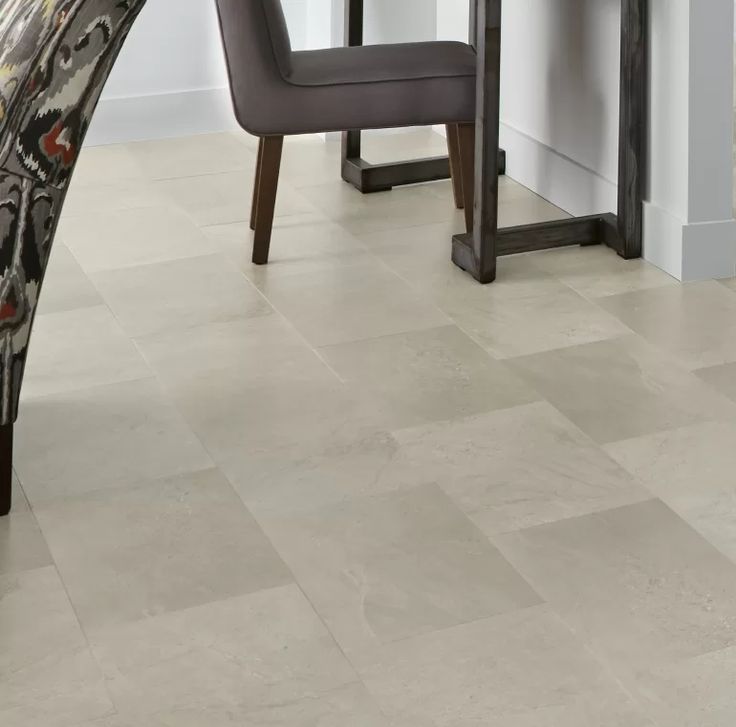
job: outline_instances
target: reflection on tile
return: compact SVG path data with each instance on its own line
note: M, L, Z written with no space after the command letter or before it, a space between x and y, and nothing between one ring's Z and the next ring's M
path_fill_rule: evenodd
M93 636L92 647L104 672L115 707L123 714L180 713L196 711L205 716L203 723L209 725L207 713L229 710L235 714L312 698L356 681L356 675L298 588L292 584L176 612L106 630Z
M71 311L42 315L36 317L32 352L28 357L22 394L26 398L37 397L101 385L139 379L150 376L150 371L134 346L106 307L97 306Z
M515 359L508 364L587 434L600 443L610 442L734 415L732 404L716 394L691 374L671 363L667 358L634 335Z
M138 381L80 390L26 401L17 426L15 464L29 498L35 504L145 479L152 479L211 467L210 459L177 410L163 395L154 378Z
M494 537L506 556L591 648L623 675L670 661L700 655L736 644L736 566L703 539L660 500L646 502Z
M736 562L736 452L733 445L736 440L736 422L702 424L612 444L607 447L609 453L651 491L660 497L692 526Z
M450 321L433 305L412 292L401 280L378 263L366 262L339 269L327 269L312 273L267 279L257 283L264 294L274 307L286 316L313 346L322 346L445 325Z
M101 301L99 294L83 272L71 253L62 243L56 243L52 250L43 284L42 293L39 300L38 315L60 312L98 305Z
M134 620L291 582L290 574L248 511L241 503L224 477L216 469L166 480L66 500L38 511L38 517L77 614L87 633L123 621Z
M395 432L399 449L392 461L381 472L381 481L400 483L435 481L485 533L495 533L524 528L647 499L652 495L637 483L596 445L548 404L540 402L507 410Z
M321 352L333 368L349 386L364 393L385 416L387 425L394 428L453 418L513 406L535 400L538 396L506 368L492 358L455 326L447 326L321 348Z
M536 594L438 488L432 485L345 503L337 506L290 515L257 515L269 536L343 649L352 654L375 645L540 603Z
M118 212L98 213L89 213L83 217L63 218L59 228L59 239L68 246L85 271L90 272L199 256L209 253L213 250L193 221L183 212L172 207L159 206L150 208L137 208Z
M677 281L669 275L641 259L633 260L624 260L613 250L603 245L589 247L569 247L538 252L526 257L527 261L532 261L535 266L550 273L585 297L593 299L646 289L677 285Z
M149 179L166 179L178 177L188 177L255 168L255 158L252 152L231 134L205 134L201 135L140 142L127 144L126 149Z
M653 344L668 352L690 369L694 369L736 361L736 296L715 281L708 281L635 292L598 300L599 304Z
M432 633L383 647L359 669L368 689L395 725L403 727L455 727L459 725L500 725L516 727L654 727L638 710L618 684L546 607L536 607Z
M0 576L0 715L0 723L5 727L71 727L111 713L113 708L106 691L103 678L88 647L55 569L51 566L18 574Z
M696 370L695 374L714 388L736 402L736 362L733 363Z
M205 323L266 315L272 312L271 307L249 281L225 259L218 255L204 256L98 273L91 276L94 283L128 335L137 337L175 328L188 328Z

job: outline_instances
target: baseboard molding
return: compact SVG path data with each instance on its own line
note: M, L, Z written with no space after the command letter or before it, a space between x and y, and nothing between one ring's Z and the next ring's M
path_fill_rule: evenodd
M617 206L617 185L599 174L508 124L502 123L500 131L501 143L507 154L507 175L572 215L579 216L615 211Z
M645 259L681 281L690 281L736 277L736 219L688 224L655 204L645 202L644 213L644 255Z
M100 102L87 135L86 144L90 146L225 131L237 128L228 88L207 89L131 97L103 98Z

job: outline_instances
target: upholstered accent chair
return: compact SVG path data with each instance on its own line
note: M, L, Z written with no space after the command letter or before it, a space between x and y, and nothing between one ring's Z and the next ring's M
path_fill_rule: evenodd
M284 136L326 132L446 124L456 205L465 208L467 225L472 229L474 131L476 88L476 56L472 47L464 43L442 41L350 47L293 52L280 0L216 0L236 117L243 128L260 139L251 221L254 230L253 263L264 264L268 261L274 210Z
M18 403L31 330L55 232L64 198L89 122L122 43L146 0L0 0L0 516L8 513L11 503L13 425L18 413Z

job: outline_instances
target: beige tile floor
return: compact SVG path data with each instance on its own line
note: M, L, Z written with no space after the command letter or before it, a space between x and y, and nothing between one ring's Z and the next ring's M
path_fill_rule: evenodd
M59 232L31 351L17 436L17 500L12 515L0 523L0 725L16 727L733 727L736 719L736 281L680 285L641 261L624 262L604 248L567 249L502 260L497 284L483 288L449 263L449 236L463 227L446 182L364 197L338 180L338 146L307 138L288 142L270 266L251 266L247 222L255 143L242 135L225 134L85 150ZM508 179L501 180L501 220L505 224L554 218L565 214ZM441 151L441 137L416 132L369 140L369 153L377 160Z

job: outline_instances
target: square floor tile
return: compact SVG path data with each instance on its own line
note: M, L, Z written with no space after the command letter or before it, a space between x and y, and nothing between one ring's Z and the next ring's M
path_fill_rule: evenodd
M88 632L124 621L153 617L159 614L291 582L290 574L248 511L239 500L223 475L215 469L197 473L67 500L37 510L38 518L81 623Z
M695 374L715 389L736 402L736 362L728 364L700 369L695 371Z
M713 544L736 562L736 451L733 446L736 441L736 422L701 424L620 442L607 446L608 452L652 492L656 494Z
M736 361L736 295L715 281L708 281L628 293L599 300L600 305L621 320L651 343L659 347L680 361L688 368L693 369Z
M328 269L317 272L267 279L257 283L264 294L274 307L287 317L313 346L323 346L445 325L451 322L433 304L417 295L399 278L378 263L366 262L339 269Z
M409 490L345 503L336 506L284 516L275 514L257 515L269 536L343 649L358 654L378 643L391 641L540 603L538 596L436 486L429 485Z
M52 565L52 560L45 541L34 516L27 507L23 495L15 478L13 478L13 504L10 514L0 518L0 575L34 569Z
M313 698L356 681L356 675L299 589L293 585L280 587L172 613L106 630L93 636L92 647L106 677L109 691L116 708L123 714L183 713L196 711L203 715L227 710L236 714Z
M319 351L350 388L368 397L383 414L387 426L395 428L466 416L471 414L523 404L537 399L538 395L455 326L447 326L326 347Z
M22 394L26 399L149 377L151 372L134 345L123 331L107 307L101 305L93 307L37 316L25 373Z
M72 727L112 713L113 707L106 690L103 677L91 653L56 571L52 566L0 577L0 717L3 727Z
M172 403L164 397L154 378L32 399L25 402L17 425L15 465L29 499L35 504L146 479L152 479L211 467L211 460Z
M155 207L141 207L115 212L89 213L83 217L64 218L59 227L58 237L72 252L84 270L88 273L204 255L214 250L192 220L184 212L173 207L160 205Z
M546 607L536 607L428 634L386 646L376 652L360 669L362 678L379 705L397 727L456 727L460 725L500 725L514 727L654 727L617 683L573 635Z
M223 257L216 255L206 256L126 268L92 274L92 280L128 335L137 337L175 328L188 328L205 323L272 314L272 308L250 282Z
M710 420L732 418L735 411L731 402L715 393L689 372L672 363L670 359L635 336L626 336L612 340L566 348L511 360L510 366L589 436L601 443L612 442Z
M68 249L62 243L56 243L52 249L38 305L38 315L60 312L99 305L101 301L100 295Z
M524 528L651 498L651 493L638 484L597 445L548 404L540 403L394 432L398 447L397 453L381 472L381 482L403 483L435 481L485 533L495 533Z
M493 537L505 555L590 647L622 676L678 659L692 657L736 645L736 567L658 499L650 501Z

